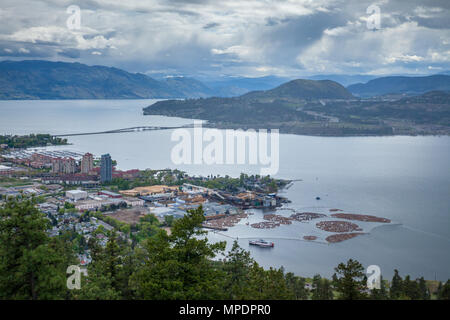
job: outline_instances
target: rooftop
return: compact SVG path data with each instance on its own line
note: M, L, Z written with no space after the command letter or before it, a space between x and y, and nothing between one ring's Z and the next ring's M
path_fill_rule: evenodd
M75 189L77 190L70 190L66 191L67 193L74 194L85 194L86 192L86 191Z

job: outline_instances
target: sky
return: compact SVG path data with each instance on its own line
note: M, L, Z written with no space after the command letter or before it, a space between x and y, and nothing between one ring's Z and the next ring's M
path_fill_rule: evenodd
M432 74L450 70L450 1L386 0L382 1L296 0L265 1L261 0L231 0L227 1L207 0L88 0L84 1L46 0L0 0L0 60L40 59L112 66L150 75L183 76L206 76L210 77L233 76L257 77L271 75L287 77L297 77L321 74L365 74L378 76L393 74ZM76 11L67 10L71 5L80 8L78 26Z

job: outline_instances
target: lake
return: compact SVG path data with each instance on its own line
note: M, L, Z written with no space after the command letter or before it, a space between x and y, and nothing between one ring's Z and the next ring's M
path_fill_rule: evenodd
M304 224L298 223L269 230L253 229L245 224L245 219L239 224L223 234L209 233L211 241L231 241L229 237L239 237L240 246L251 251L252 256L263 266L280 266L299 275L312 276L317 273L330 278L336 265L350 258L358 259L365 267L372 264L379 265L385 278L391 278L396 268L402 276L409 274L413 277L423 276L427 279L447 280L450 275L450 137L409 137L404 136L384 137L316 137L289 135L280 135L280 163L277 178L302 179L281 193L292 201L287 207L299 211L325 212L330 208L339 208L346 212L368 214L389 218L393 223L371 229L370 234L333 244L316 243L296 240L304 232ZM39 101L0 101L0 134L16 134L43 133L60 134L108 130L139 126L178 126L193 123L190 119L172 118L157 116L143 116L142 108L157 100L45 100ZM69 137L70 146L52 147L93 153L96 157L108 152L117 161L119 169L147 169L179 168L192 175L224 175L237 176L242 172L258 175L260 167L252 165L176 165L171 162L170 153L176 143L171 141L171 130L161 130L110 134L90 135ZM275 242L275 248L267 249L248 247L248 238L261 237ZM256 211L249 219L261 219L263 212ZM277 214L289 215L280 210Z

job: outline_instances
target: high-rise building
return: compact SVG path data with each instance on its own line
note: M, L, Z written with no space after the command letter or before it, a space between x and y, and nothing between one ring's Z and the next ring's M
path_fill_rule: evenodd
M87 153L82 157L81 164L81 173L86 174L88 174L93 168L93 156L91 153Z
M101 157L100 178L101 182L108 182L112 180L112 160L110 155L108 154L106 154L101 156Z
M76 163L75 159L71 158L54 158L52 161L52 173L56 173L71 174L75 173L76 169Z

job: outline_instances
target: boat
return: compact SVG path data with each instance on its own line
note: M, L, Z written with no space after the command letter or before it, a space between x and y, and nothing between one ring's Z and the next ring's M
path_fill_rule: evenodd
M272 242L268 242L262 239L258 239L260 240L253 240L249 241L250 246L251 245L255 245L261 247L274 247L274 243Z
M316 200L320 200L321 199L318 195L316 198Z

